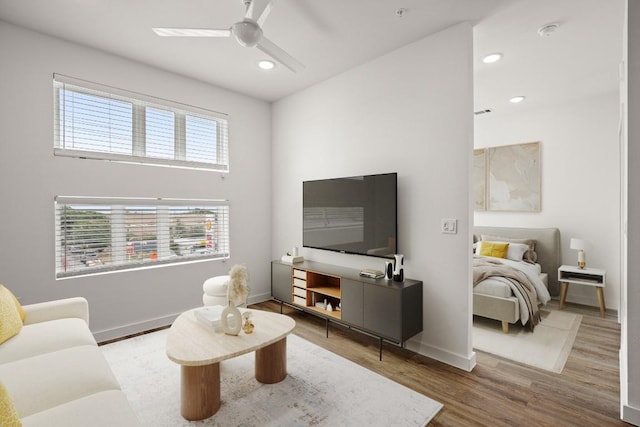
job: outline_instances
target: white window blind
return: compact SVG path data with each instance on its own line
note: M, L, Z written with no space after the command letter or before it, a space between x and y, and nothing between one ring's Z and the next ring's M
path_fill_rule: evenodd
M60 278L149 266L205 259L229 258L229 202L219 200L135 199L70 197L58 196L55 201L56 278Z
M55 74L54 79L54 151L56 155L185 167L222 171L228 171L228 120L224 114L214 112L165 100Z

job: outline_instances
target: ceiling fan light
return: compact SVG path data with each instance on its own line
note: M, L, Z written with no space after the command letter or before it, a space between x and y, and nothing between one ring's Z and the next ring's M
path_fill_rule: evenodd
M258 62L258 64L259 68L263 70L270 70L274 68L275 67L275 63L273 61L267 60L262 60Z
M242 46L249 47L255 47L262 38L263 34L262 29L254 22L248 19L243 20L232 25L232 31L235 36L237 40Z

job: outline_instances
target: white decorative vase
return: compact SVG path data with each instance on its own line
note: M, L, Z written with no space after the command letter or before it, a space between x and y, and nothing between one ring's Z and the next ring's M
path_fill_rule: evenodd
M225 334L237 336L239 333L242 326L242 317L240 312L233 302L229 301L229 305L223 309L220 320L222 329ZM229 320L229 316L231 316L231 320Z

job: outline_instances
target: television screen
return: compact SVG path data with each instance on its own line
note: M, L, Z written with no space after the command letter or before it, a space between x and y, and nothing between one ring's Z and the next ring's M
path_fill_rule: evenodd
M397 251L397 173L380 174L309 181L303 181L303 247L329 250L355 254L392 258Z

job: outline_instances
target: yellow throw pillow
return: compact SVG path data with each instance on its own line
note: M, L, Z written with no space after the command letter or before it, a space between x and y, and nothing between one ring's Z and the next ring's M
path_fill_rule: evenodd
M0 381L0 427L21 427L22 425L20 420L19 415L15 407L12 399L4 385Z
M508 251L509 243L499 242L495 242L481 241L480 253L478 254L481 256L485 256L501 258L506 258L507 253Z
M18 311L21 320L24 324L25 317L26 319L26 314L20 303L13 293L9 291Z
M21 331L23 324L21 317L15 302L15 298L11 292L6 288L0 284L0 344L19 333Z

